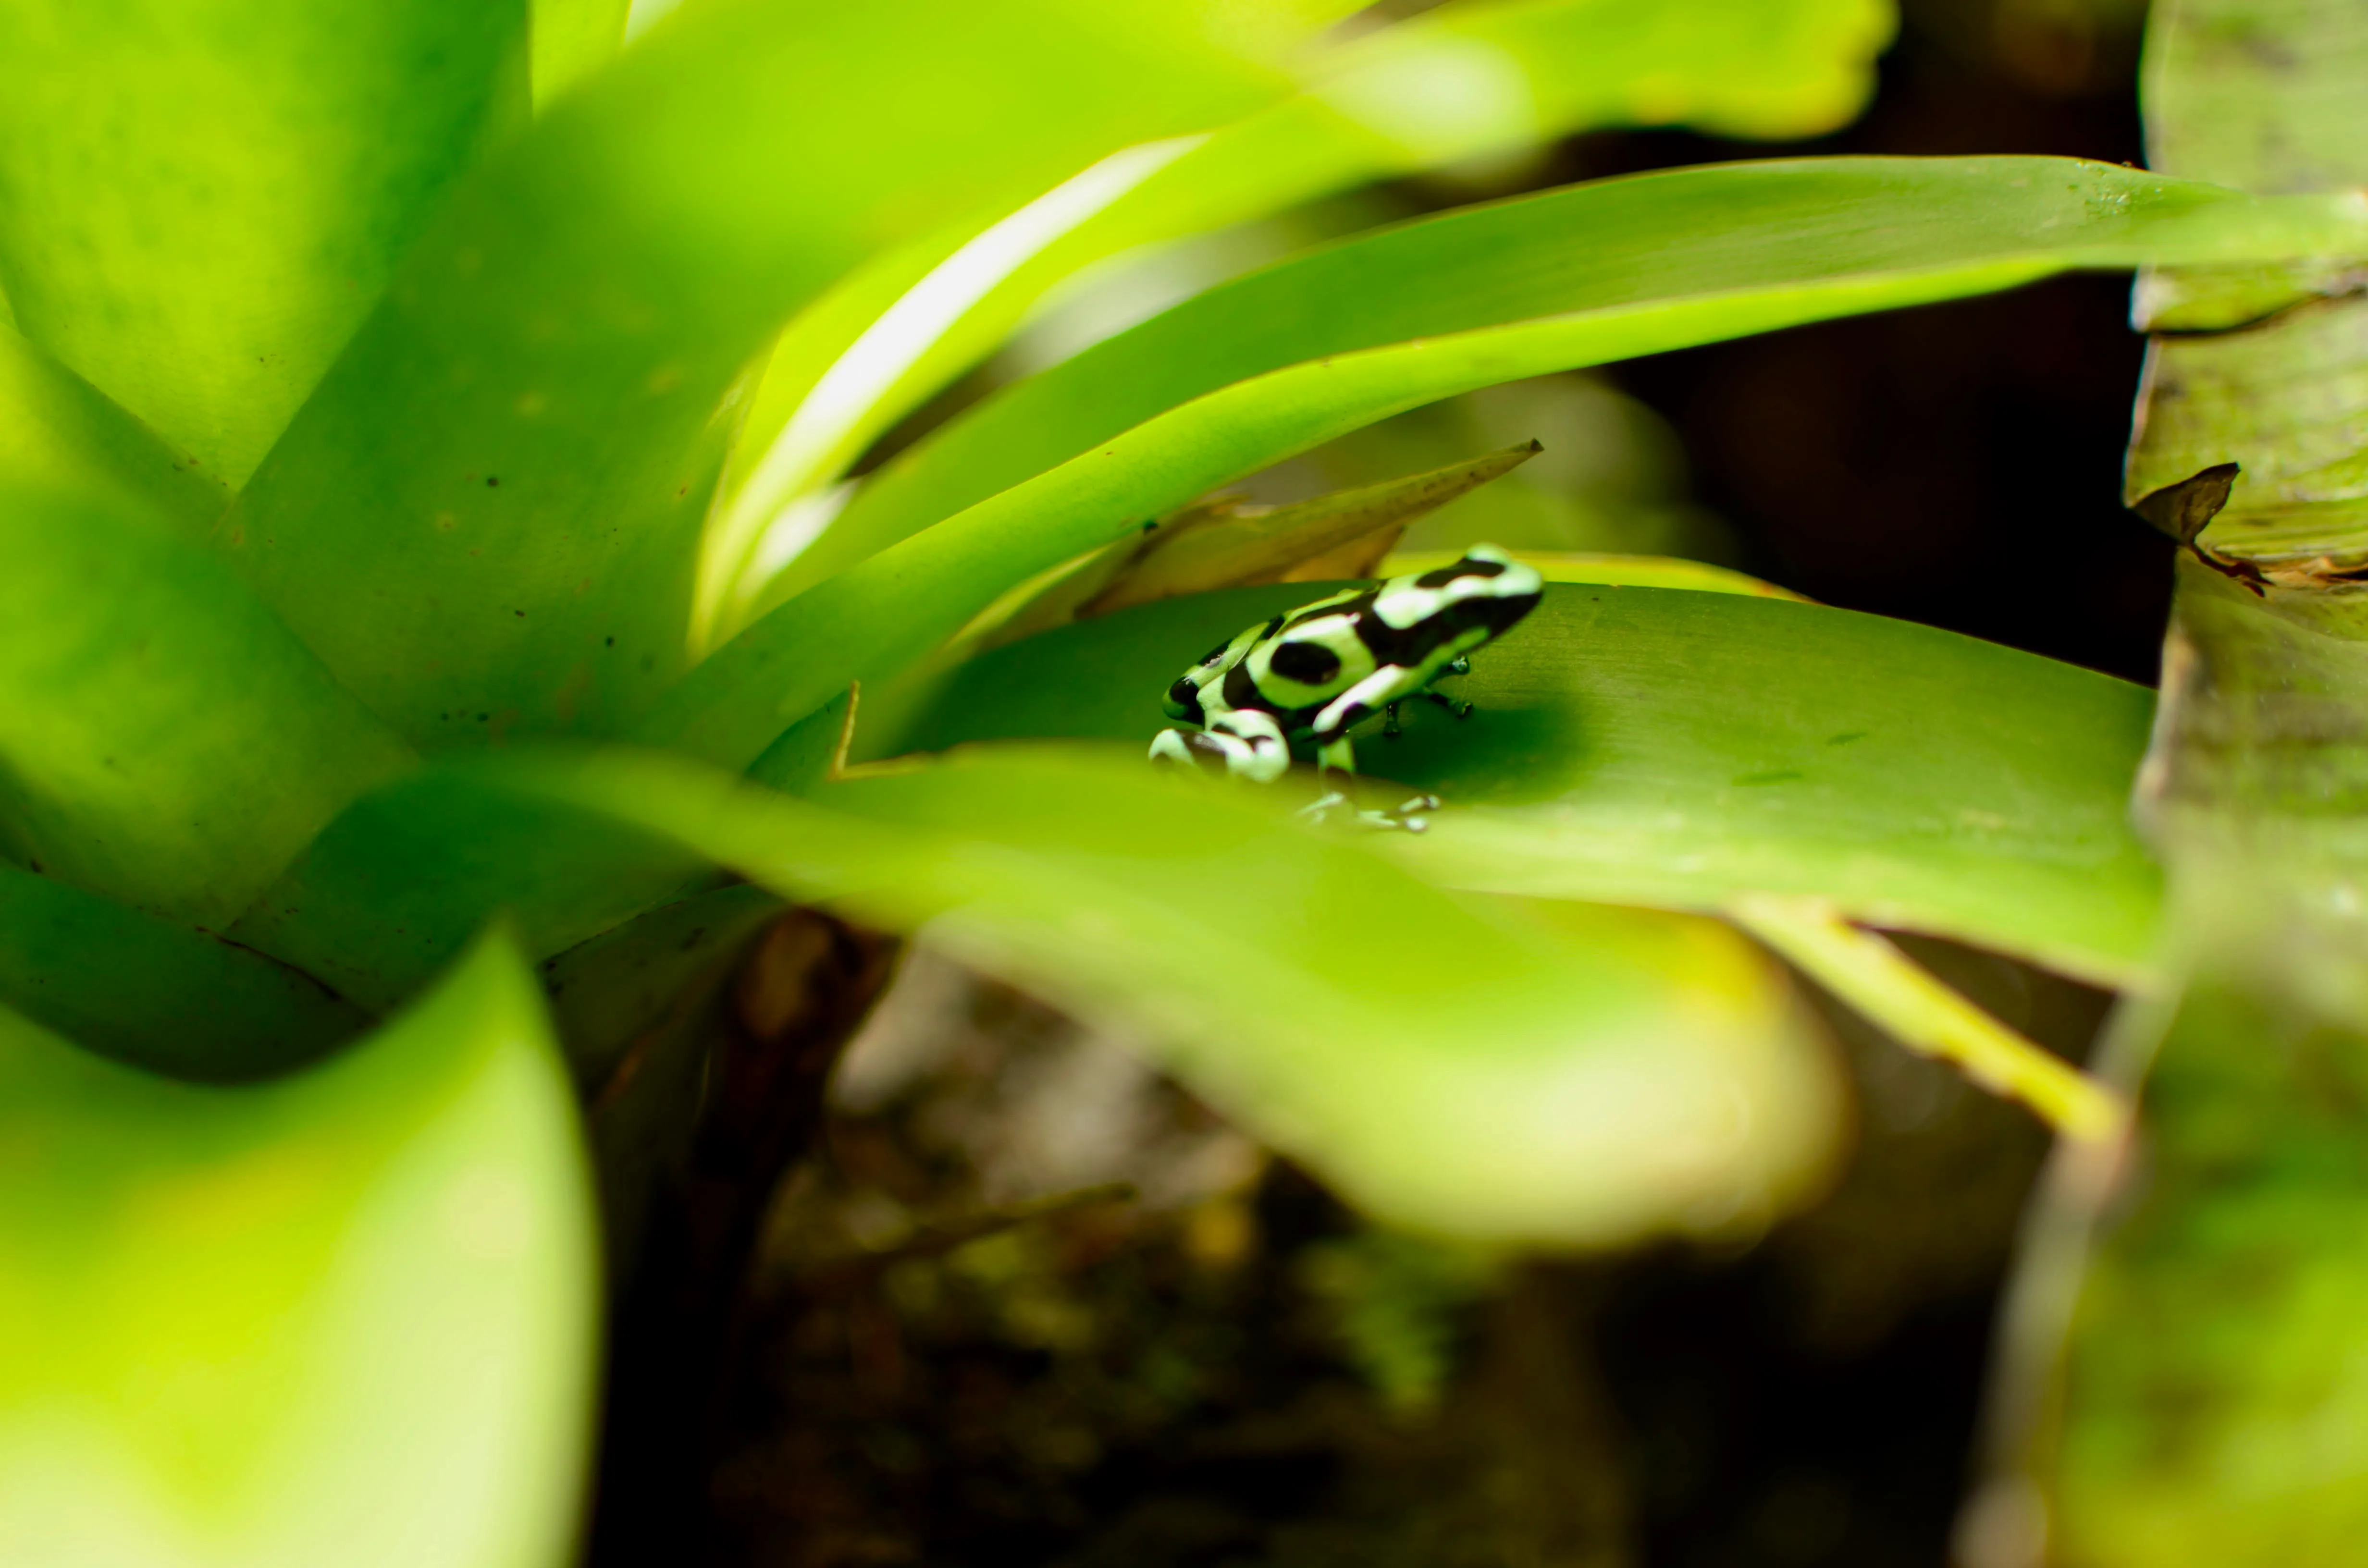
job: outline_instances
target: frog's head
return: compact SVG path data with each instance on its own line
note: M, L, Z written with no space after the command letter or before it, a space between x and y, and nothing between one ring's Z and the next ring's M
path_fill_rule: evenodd
M1162 705L1167 717L1202 726L1208 722L1201 692L1222 678L1260 638L1270 634L1283 620L1280 616L1246 630L1213 648L1179 676L1167 690Z

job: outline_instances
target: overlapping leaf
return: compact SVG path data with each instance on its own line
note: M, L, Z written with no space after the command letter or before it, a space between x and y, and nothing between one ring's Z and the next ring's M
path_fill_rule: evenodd
M0 267L19 329L234 485L244 481L384 288L396 260L457 174L527 112L526 0L447 5L319 6L308 0L129 0L99 6L71 0L28 0L0 12L0 49L11 85L0 98Z
M826 900L894 929L928 925L934 937L1070 1006L1134 1027L1182 1074L1253 1129L1316 1163L1355 1197L1407 1222L1476 1233L1605 1244L1664 1230L1714 1232L1756 1222L1798 1193L1822 1162L1832 1127L1834 1085L1824 1060L1764 960L1717 926L1577 908L1471 903L1435 890L1360 846L1292 824L1283 795L1244 796L1162 778L1126 755L974 755L910 775L829 786L817 804L655 755L486 759L436 769L441 790L608 828L605 847L586 836L578 867L631 867L660 843L802 900Z
M1685 122L1738 136L1800 136L1833 127L1853 113L1871 85L1873 55L1890 31L1889 8L1878 0L1720 0L1678 7L1629 6L1609 0L1543 0L1540 4L1448 6L1328 51L1316 64L1317 85L1198 141L1133 149L978 235L951 235L884 256L850 276L785 333L753 398L725 483L729 506L712 547L711 571L775 602L856 557L827 539L769 587L751 553L765 526L790 498L834 477L868 440L1001 340L1047 288L1092 262L1145 244L1253 218L1362 182L1525 146L1593 124Z
M230 490L90 385L4 324L0 326L0 475L11 482L57 489L120 488L196 535L201 533L230 505Z
M1088 0L895 0L851 7L715 0L673 17L499 151L466 183L245 494L219 536L244 571L339 676L408 738L432 750L476 746L508 734L606 732L637 710L681 669L698 532L732 418L724 393L791 309L882 244L1047 185L1120 142L1192 127L1258 101L1278 85L1264 70L1208 41L1201 7L1113 7Z
M882 473L874 509L841 519L882 541L964 508L782 606L695 669L639 729L642 738L743 767L785 728L855 679L889 675L971 619L1004 586L1100 545L1207 490L1394 413L1479 386L1832 316L1999 289L2067 267L2368 244L2368 205L2347 198L2268 201L2114 167L2051 159L1850 160L1711 167L1602 183L1452 215L1332 248L1211 293L994 400ZM1309 354L1329 355L1260 374L1259 368Z
M573 1558L595 1372L593 1220L573 1107L530 976L506 941L492 940L413 1010L330 1064L266 1085L230 1089L178 1085L108 1062L0 1011L0 1147L9 1151L9 1200L0 1207L0 1561L53 1568L209 1567L559 1568Z
M307 976L213 937L146 915L51 879L0 865L0 1005L116 1061L179 1077L219 1081L260 1076L313 1057L359 1032L366 1017Z
M233 917L347 801L407 764L409 752L354 700L218 558L117 498L0 484L0 848L21 864L147 911L217 928Z
M2353 201L2262 202L2203 184L2066 159L1984 157L1958 159L1844 159L1715 165L1589 184L1446 214L1333 245L1210 291L1051 370L1013 386L882 469L833 527L830 561L863 556L1192 399L1288 365L1538 318L1587 312L1592 330L1560 353L1529 357L1504 344L1508 375L1532 374L1837 315L1995 290L2067 268L2348 251L2367 244L2368 210Z
M2112 678L1924 626L1816 606L1730 594L1552 585L1539 609L1451 686L1479 708L1468 722L1409 704L1399 738L1359 733L1363 770L1449 799L1425 835L1389 835L1379 842L1431 881L1495 892L1716 910L1741 892L1816 893L1865 920L1949 934L2113 983L2143 973L2157 927L2159 880L2126 820L2125 799L2148 733L2150 693ZM1176 673L1211 644L1321 590L1302 585L1237 590L1158 604L1047 633L982 655L920 690L867 692L859 756L1013 736L1147 739L1163 723L1157 699Z

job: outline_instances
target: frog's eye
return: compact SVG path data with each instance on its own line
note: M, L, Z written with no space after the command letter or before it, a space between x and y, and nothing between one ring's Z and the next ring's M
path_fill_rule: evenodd
M1286 641L1279 645L1270 656L1269 667L1273 674L1288 680L1309 686L1321 686L1332 680L1341 669L1341 660L1335 651L1323 643L1307 641Z

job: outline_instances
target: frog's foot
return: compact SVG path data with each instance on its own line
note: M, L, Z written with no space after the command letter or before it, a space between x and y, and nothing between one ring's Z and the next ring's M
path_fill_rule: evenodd
M1442 801L1436 796L1426 793L1413 796L1391 810L1361 810L1357 813L1360 823L1372 829L1417 833L1426 832L1429 825L1429 814L1440 809Z
M1399 702L1393 701L1383 706L1384 722L1382 732L1383 738L1395 739L1402 733L1399 719Z
M1347 804L1349 797L1338 790L1328 790L1317 799L1301 809L1296 814L1312 824L1320 824L1326 821L1334 810Z
M1471 701L1459 699L1428 687L1418 695L1444 709L1459 720L1468 719L1474 710L1474 705Z

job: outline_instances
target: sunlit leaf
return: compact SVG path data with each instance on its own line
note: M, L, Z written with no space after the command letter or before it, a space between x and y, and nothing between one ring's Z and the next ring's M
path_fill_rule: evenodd
M94 388L4 324L0 326L0 473L12 483L66 489L118 487L197 535L230 505L229 489Z
M0 1206L0 1561L51 1568L559 1568L572 1558L589 1436L596 1331L592 1213L574 1108L530 977L507 942L494 939L416 1007L330 1063L271 1084L231 1089L177 1085L105 1062L15 1017L0 1013L0 1148L6 1151L9 1200Z
M532 94L538 112L565 89L608 62L622 43L632 0L531 0Z
M2127 822L2125 801L2148 729L2151 694L2116 679L1928 627L1829 608L1731 594L1553 585L1539 609L1446 686L1478 707L1469 721L1410 703L1399 738L1358 733L1361 769L1447 798L1425 835L1381 835L1380 843L1432 881L1493 892L1717 910L1746 891L1817 895L1859 919L1957 937L2112 983L2145 973L2158 920L2159 879ZM858 758L1009 736L1148 740L1164 723L1158 699L1178 673L1215 642L1324 590L1287 585L1174 599L996 649L919 689L866 691Z
M964 756L941 767L830 786L814 805L655 756L611 755L573 763L491 762L465 771L663 834L791 896L829 900L876 925L913 929L1070 1007L1142 1030L1174 1070L1254 1131L1310 1161L1354 1199L1401 1222L1477 1235L1606 1245L1664 1231L1717 1233L1755 1226L1800 1193L1823 1162L1835 1127L1831 1070L1782 983L1756 952L1718 924L1604 910L1461 899L1425 885L1361 846L1292 824L1283 799L1161 777L1132 757L1057 752Z
M1718 166L1611 181L1461 212L1331 248L1210 293L991 401L885 469L839 522L881 543L923 529L775 610L694 670L638 730L641 738L739 766L849 680L893 674L963 624L1007 585L1101 545L1198 494L1387 415L1482 386L1815 320L2001 289L2067 267L2368 245L2368 203L2350 198L2258 199L2116 167L2050 159L1842 160Z
M218 928L236 914L350 798L407 764L408 752L354 701L222 562L162 522L107 498L0 484L0 850L25 866L154 913Z
M725 393L785 317L845 267L885 244L1042 187L1119 142L1192 127L1260 100L1279 84L1265 71L1209 43L1192 7L1110 6L1093 0L890 0L864 6L790 6L713 0L657 28L497 152L467 181L245 494L219 536L242 568L347 685L427 749L471 748L504 735L607 732L682 668L700 522L732 419Z
M0 10L0 51L10 86L0 97L0 265L19 329L233 485L243 482L384 288L394 264L458 170L527 112L525 0L446 5L318 5L310 0L28 0Z
M765 588L763 562L750 557L762 530L790 497L834 477L874 435L998 343L1050 286L1104 256L1248 219L1369 181L1530 146L1590 125L1684 122L1737 136L1799 136L1839 125L1861 102L1892 18L1882 0L1696 0L1685 6L1637 6L1620 0L1543 0L1540 4L1448 6L1327 51L1316 63L1317 85L1193 142L1136 149L979 236L951 235L923 251L880 258L785 334L754 397L726 483L730 506L713 547L718 573L744 574L744 590ZM769 591L772 603L866 552L825 538Z
M900 457L873 477L831 529L830 555L805 571L857 559L1192 399L1287 365L1534 318L1587 312L1567 324L1583 330L1531 361L1514 337L1474 340L1500 347L1507 380L1844 314L1996 290L2068 268L2355 250L2368 244L2368 204L2325 199L2270 202L2124 168L2063 159L1988 157L1954 159L1838 159L1714 165L1588 184L1446 214L1334 244L1209 291L1060 366L1014 385ZM1448 392L1476 384L1445 368L1457 355L1439 342L1431 373Z

